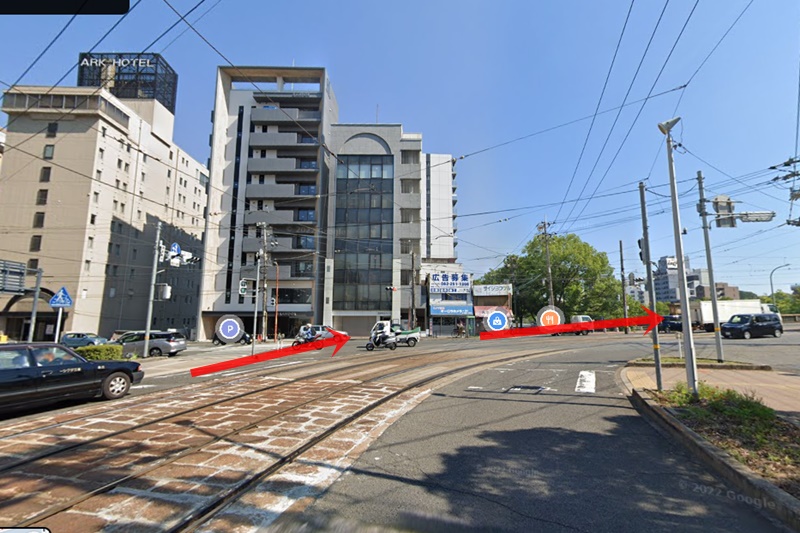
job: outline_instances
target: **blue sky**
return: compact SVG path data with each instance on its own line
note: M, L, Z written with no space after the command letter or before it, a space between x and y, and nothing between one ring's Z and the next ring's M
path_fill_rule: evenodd
M677 114L683 118L672 132L683 146L675 153L685 250L694 268L706 265L697 201L696 172L704 172L707 197L728 193L737 202L736 211L776 211L773 222L742 224L733 229L712 229L711 238L716 279L767 295L771 269L790 262L774 274L775 290L800 282L800 228L784 225L790 215L789 182L773 182L770 168L796 154L800 4L792 0L724 0L699 2L665 66L666 59L696 2L689 0L670 0L643 61L643 55L665 2L635 0L601 104L579 164L579 158L594 114L631 3L627 0L500 1L338 1L275 2L259 0L207 0L188 17L208 40L235 65L318 66L328 68L343 123L401 123L407 132L423 133L423 150L466 157L458 161L459 260L476 276L500 264L506 254L517 252L536 233L536 225L547 217L556 233L574 232L598 250L608 253L611 264L619 269L619 240L623 241L626 272L644 273L636 242L641 235L637 181L647 180L653 258L675 254L664 138L655 125ZM179 75L175 140L201 162L207 158L215 69L227 61L181 24L147 51L161 52ZM63 16L2 16L0 26L5 45L0 81L13 84L70 18ZM23 84L52 85L118 20L116 16L79 16L22 80ZM177 19L163 0L143 0L95 51L104 52L140 52ZM199 0L170 0L177 10L186 13ZM654 94L667 93L617 110L629 89L628 104ZM800 202L794 202L791 218L800 218ZM721 43L721 38L747 6L742 16ZM63 83L76 84L74 71Z

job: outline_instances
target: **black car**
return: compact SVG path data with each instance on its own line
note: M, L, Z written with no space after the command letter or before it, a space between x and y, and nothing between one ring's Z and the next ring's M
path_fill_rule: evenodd
M762 314L740 314L734 315L725 323L721 327L721 332L724 337L729 338L738 338L749 339L752 337L771 335L775 337L780 337L783 332L783 328L780 318L777 314L769 313Z
M658 328L659 332L682 332L682 317L679 315L666 315L661 323L659 323Z
M17 343L0 345L0 413L23 408L30 408L45 404L71 399L101 396L106 399L117 399L127 394L131 385L141 382L144 374L138 363L125 361L88 361L67 347L56 343Z
M253 341L252 335L246 332L244 332L241 337L237 342L243 345L250 345ZM212 343L216 346L227 344L227 342L221 338L215 333Z

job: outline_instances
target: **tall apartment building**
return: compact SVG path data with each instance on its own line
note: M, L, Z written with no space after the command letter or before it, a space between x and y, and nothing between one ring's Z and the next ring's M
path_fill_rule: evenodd
M64 286L75 304L65 310L66 319L61 331L91 331L107 336L120 329L145 329L157 223L162 222L162 239L168 248L173 241L196 255L201 255L208 171L172 141L174 115L155 99L119 99L103 88L15 86L4 93L2 111L8 114L7 145L0 177L0 226L4 232L2 259L24 263L43 272L35 339L53 339L56 314L47 301ZM200 276L198 266L171 267L161 262L157 281L172 285L171 299L154 303L153 328L176 328L190 334L196 323ZM15 339L25 339L30 328L31 292L24 295L0 295L0 329ZM34 287L34 276L28 276L28 287Z
M204 264L202 313L203 333L211 337L218 317L230 313L240 315L248 331L252 331L254 310L258 315L256 332L272 335L277 310L279 332L290 335L303 322L323 323L356 334L366 334L376 319L406 317L411 308L412 279L418 281L422 261L454 262L454 177L451 157L422 153L422 135L405 133L399 124L338 124L338 106L324 68L278 67L221 67L218 71L212 137L210 211L206 253L217 260ZM266 274L267 298L256 298L252 289L256 273L257 252L268 251ZM421 289L416 289L413 308L419 320L424 318L425 301ZM238 294L241 280L247 284L247 294ZM264 299L269 320L264 327ZM399 291L386 291L387 286L400 287Z
M257 299L253 291L258 252L265 248L269 253L266 277L268 314L276 312L271 298L276 297L280 313L279 330L285 333L301 322L321 321L324 253L327 235L328 186L332 157L322 149L329 138L331 125L338 120L338 106L324 68L220 67L217 71L215 105L212 115L209 209L206 255L214 260L204 262L203 271L201 317L203 328L201 335L211 338L218 317L231 313L240 315L248 331L253 331L253 309L257 305L259 316L256 332L263 333L264 299L261 293ZM248 284L248 294L238 294L241 280Z

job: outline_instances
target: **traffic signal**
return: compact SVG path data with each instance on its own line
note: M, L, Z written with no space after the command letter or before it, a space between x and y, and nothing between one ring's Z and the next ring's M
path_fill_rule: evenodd
M397 287L392 286L388 286L384 288L386 289L384 290L389 291L397 291Z
M239 281L239 294L242 295L246 295L247 293L247 280L243 279Z
M644 257L643 249L644 241L643 239L638 239L637 244L638 242L639 252L639 257L643 264L646 264Z
M272 297L270 303L271 306L275 306L276 304L276 298L274 297Z

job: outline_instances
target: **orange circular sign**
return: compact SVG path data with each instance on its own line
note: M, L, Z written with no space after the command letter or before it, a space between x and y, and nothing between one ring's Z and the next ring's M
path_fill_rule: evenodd
M540 320L541 320L540 325L543 326L552 326L559 325L561 320L560 315L556 311L552 310L547 310L541 315Z

